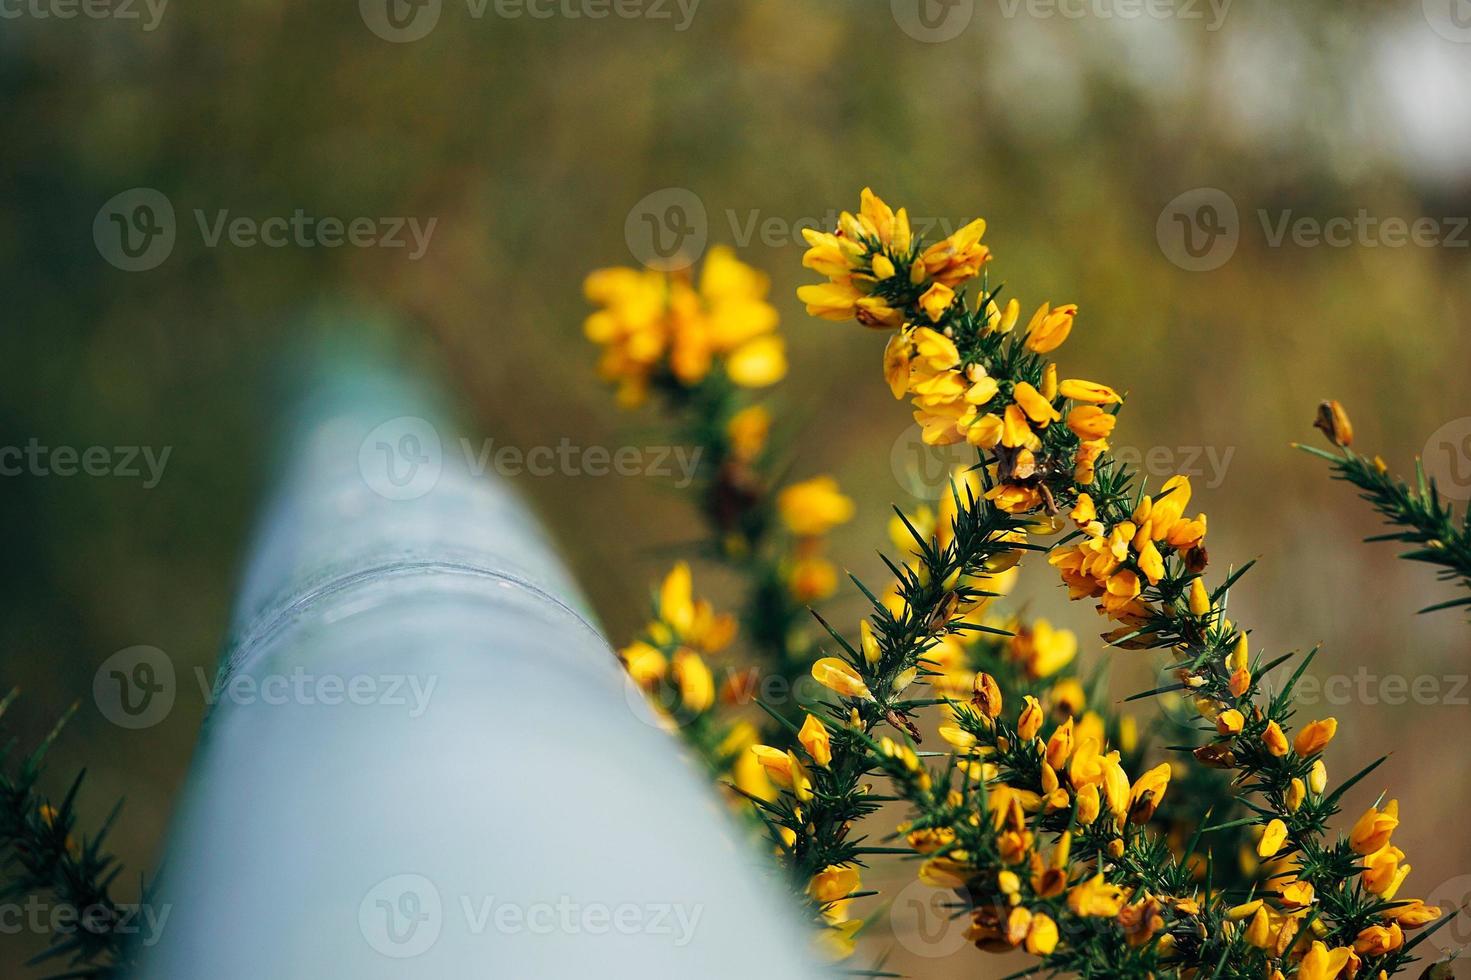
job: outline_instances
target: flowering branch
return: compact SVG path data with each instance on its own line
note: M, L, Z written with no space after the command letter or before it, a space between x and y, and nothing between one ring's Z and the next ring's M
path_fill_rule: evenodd
M1417 460L1414 486L1391 475L1385 462L1377 456L1369 459L1352 451L1353 429L1346 413L1336 400L1321 404L1316 425L1340 452L1336 454L1307 446L1296 447L1331 462L1335 478L1354 484L1388 524L1404 529L1366 539L1370 541L1399 541L1418 546L1399 557L1439 567L1438 577L1471 591L1471 509L1464 514L1458 526L1453 507L1442 502L1435 480L1427 479L1422 462ZM1431 605L1419 611L1423 613L1459 607L1471 607L1471 595Z

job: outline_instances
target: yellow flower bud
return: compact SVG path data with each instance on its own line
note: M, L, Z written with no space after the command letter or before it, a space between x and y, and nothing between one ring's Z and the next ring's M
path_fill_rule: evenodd
M1035 697L1028 694L1025 698L1025 704L1017 725L1017 733L1024 740L1031 740L1036 736L1043 722L1043 714L1039 703Z
M1257 847L1257 854L1263 858L1271 858L1282 848L1287 836L1287 829L1285 823L1280 819L1273 818L1266 826Z
M832 756L830 734L821 721L812 714L807 714L803 724L798 734L798 740L814 763L820 767L826 767L830 764Z
M867 664L876 665L881 658L882 654L880 646L869 621L865 619L860 622L861 649Z
M812 665L811 674L817 682L843 696L858 698L866 700L874 700L873 695L863 680L851 666L839 658L827 657L819 660Z
M1328 778L1326 767L1323 761L1320 759L1315 761L1308 775L1308 786L1314 793L1320 795L1325 792Z
M1305 726L1297 735L1293 747L1300 756L1308 757L1321 753L1336 734L1337 722L1335 718L1330 718L1314 721Z
M1197 577L1192 579L1189 591L1189 608L1193 616L1200 617L1209 613L1212 607L1209 595L1201 578Z

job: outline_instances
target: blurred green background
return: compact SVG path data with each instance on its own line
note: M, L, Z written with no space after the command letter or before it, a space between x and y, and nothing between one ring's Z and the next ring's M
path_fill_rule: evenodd
M673 187L691 193L704 211L706 237L770 273L793 361L782 404L801 427L795 476L832 471L859 502L859 516L833 543L845 565L874 577L887 503L914 504L912 428L879 379L880 338L853 326L808 320L793 292L807 280L796 226L856 205L861 186L953 228L975 214L990 220L991 269L1030 309L1043 300L1080 303L1079 327L1059 357L1064 371L1128 389L1130 405L1116 442L1174 467L1192 465L1217 567L1263 558L1233 595L1233 613L1273 652L1325 643L1317 673L1439 678L1435 703L1352 703L1313 710L1344 722L1331 762L1340 776L1392 748L1393 761L1350 801L1355 812L1388 784L1404 803L1400 843L1419 866L1405 890L1458 903L1471 889L1471 842L1442 830L1471 805L1460 767L1470 729L1471 630L1452 613L1416 618L1412 610L1448 596L1425 571L1356 541L1377 529L1366 507L1287 443L1316 438L1309 426L1317 400L1336 396L1351 409L1362 446L1404 471L1424 451L1452 490L1471 497L1468 390L1471 234L1454 219L1471 214L1471 40L1436 2L1156 3L1169 16L1125 16L1127 0L1058 8L1037 0L966 0L918 21L915 0L704 0L688 19L677 5L633 4L642 16L536 18L445 0L434 28L418 41L388 41L373 5L220 0L167 6L158 22L8 15L0 25L0 296L0 446L145 446L172 452L156 487L125 477L0 476L0 514L8 556L0 598L0 681L26 692L8 727L29 742L75 699L83 706L57 752L56 790L77 765L90 768L85 810L99 817L116 795L129 799L114 843L132 869L151 869L205 709L192 672L212 669L267 469L283 370L315 329L309 311L345 300L388 312L397 328L362 328L409 367L440 372L466 407L466 436L515 445L640 445L667 442L656 415L616 412L581 334L583 273L641 259L639 203ZM517 481L547 521L618 643L644 616L645 583L699 526L667 480L561 476ZM427 251L416 260L404 249L209 246L194 217L290 215L437 219ZM181 670L181 698L163 724L133 733L110 726L89 700L94 671L111 653L138 643L165 649ZM177 213L173 253L146 272L116 269L94 237L94 218L113 196L138 186L162 192ZM1271 239L1279 222L1359 216L1433 220L1438 244L1395 245L1371 231L1337 246ZM962 968L999 977L1016 965L916 940L881 915L864 953L895 949L890 965L927 977ZM1090 610L1069 604L1044 565L1022 579L1028 609L1079 629L1088 658L1101 655ZM1196 272L1177 215L1225 232ZM1147 657L1115 653L1120 696L1149 682ZM13 935L0 942L0 963L15 964L42 940ZM831 601L835 616L856 618L861 606L848 595Z

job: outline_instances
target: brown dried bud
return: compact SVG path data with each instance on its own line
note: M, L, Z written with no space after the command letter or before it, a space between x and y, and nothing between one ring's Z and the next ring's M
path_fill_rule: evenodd
M1193 751L1193 756L1206 767L1221 769L1235 768L1235 757L1229 746L1223 743L1211 743L1201 746Z
M978 672L974 681L974 694L970 702L988 718L994 719L1000 715L1003 707L1001 691L995 678L985 672Z
M1346 412L1337 400L1328 400L1319 404L1315 425L1334 445L1344 448L1351 446L1353 439L1353 429Z

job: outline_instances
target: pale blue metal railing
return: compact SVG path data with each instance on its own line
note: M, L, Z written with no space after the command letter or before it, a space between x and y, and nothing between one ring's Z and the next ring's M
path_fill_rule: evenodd
M783 914L788 899L761 878L758 852L734 836L727 815L703 776L679 757L678 741L651 724L580 597L530 513L502 482L476 477L422 392L375 374L345 369L315 388L287 440L279 486L258 534L211 711L183 794L156 901L169 914L159 943L143 952L141 976L166 980L525 977L793 977L810 975L802 938Z

